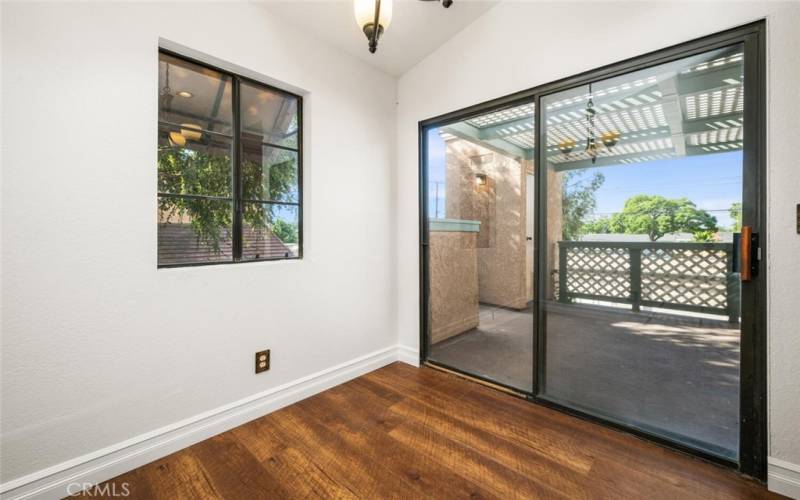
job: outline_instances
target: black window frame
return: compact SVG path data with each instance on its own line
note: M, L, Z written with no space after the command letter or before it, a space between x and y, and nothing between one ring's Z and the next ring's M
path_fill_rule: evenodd
M157 264L157 268L175 268L249 263L290 260L301 260L303 256L303 166L304 112L302 96L249 77L241 75L186 55L159 46L158 56L165 55L214 71L230 79L232 87L232 133L231 173L232 179L231 199L233 207L232 228L232 258L228 261L191 262L166 264ZM295 152L297 156L297 201L259 200L244 199L243 194L242 161L243 154L241 116L241 83L293 98L297 101L297 148L262 141L262 146ZM243 259L243 216L245 203L257 203L297 207L298 245L297 254L293 256ZM191 198L213 200L224 199L217 196L186 194L164 193L157 191L156 196L157 201L160 197ZM158 124L173 125L162 121L159 115Z

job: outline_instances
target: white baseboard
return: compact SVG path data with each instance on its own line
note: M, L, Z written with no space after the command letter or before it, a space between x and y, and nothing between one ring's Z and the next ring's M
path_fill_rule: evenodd
M397 345L398 353L398 360L407 364L414 366L420 366L420 361L419 350L407 346L401 345Z
M779 459L770 457L768 460L768 490L784 495L794 499L800 499L800 465L795 464Z
M230 429L396 361L418 365L418 356L413 349L399 345L379 350L224 406L127 440L108 447L8 482L0 484L0 499L7 500L62 498L79 490L78 484L85 487L102 482Z

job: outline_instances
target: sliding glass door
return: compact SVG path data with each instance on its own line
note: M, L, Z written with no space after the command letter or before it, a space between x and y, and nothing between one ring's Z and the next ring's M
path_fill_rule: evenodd
M422 360L511 389L531 400L601 422L764 478L766 467L765 277L758 271L765 267L764 156L765 135L764 24L755 23L422 122L420 132Z
M619 76L563 90L541 98L548 174L547 294L543 306L546 328L544 350L546 369L539 388L541 397L733 460L739 456L740 326L740 278L735 252L742 223L744 120L744 53L740 43Z

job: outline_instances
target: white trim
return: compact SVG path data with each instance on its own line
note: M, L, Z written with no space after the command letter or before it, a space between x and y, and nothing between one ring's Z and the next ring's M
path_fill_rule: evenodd
M401 344L397 346L398 352L398 359L399 361L416 367L420 365L419 358L420 360L419 351L420 350L407 346Z
M768 457L768 490L796 499L800 499L800 465L791 463L777 458Z
M67 487L73 483L97 484L274 411L396 361L418 365L416 358L410 363L413 350L403 346L396 345L373 352L282 385L110 446L13 480L0 484L0 496L1 500L64 498L67 494Z

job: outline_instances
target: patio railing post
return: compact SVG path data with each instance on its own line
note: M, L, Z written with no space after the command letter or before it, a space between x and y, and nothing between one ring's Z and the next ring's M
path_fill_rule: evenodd
M559 242L558 248L559 250L559 278L558 301L564 303L568 303L569 301L567 294L567 255L568 247Z
M630 283L630 298L633 311L640 311L641 301L641 285L642 279L641 254L642 250L638 248L629 248Z

